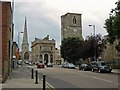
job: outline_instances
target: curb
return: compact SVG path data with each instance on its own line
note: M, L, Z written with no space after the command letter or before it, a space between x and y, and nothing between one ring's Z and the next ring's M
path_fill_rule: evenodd
M46 81L46 86L48 87L45 87L50 89L48 90L55 90L55 87L54 87L49 83ZM42 81L44 80L42 78L40 81L43 83Z
M52 85L47 82L46 83L46 84L49 88L51 90L55 90L55 89Z

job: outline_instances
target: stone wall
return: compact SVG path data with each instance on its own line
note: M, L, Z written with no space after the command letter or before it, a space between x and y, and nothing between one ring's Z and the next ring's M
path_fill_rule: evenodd
M47 57L48 61L47 59L47 63L54 63L55 57L55 40L54 39L50 40L48 39L50 38L46 37L43 39L38 39L36 38L32 43L32 48L31 46L32 50L32 58L33 62L41 62L45 64L46 64L46 58L44 57Z
M61 40L65 39L63 38L73 37L77 37L81 39L82 39L82 25L81 14L73 13L68 13L66 14L61 16Z

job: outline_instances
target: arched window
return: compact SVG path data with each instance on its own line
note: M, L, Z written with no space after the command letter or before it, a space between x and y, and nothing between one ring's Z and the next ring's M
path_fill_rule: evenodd
M44 58L45 66L48 62L48 54L46 54L45 53Z
M53 55L50 55L50 62L53 63Z
M29 53L27 51L24 55L24 59L29 59Z
M75 15L73 19L73 24L76 24L76 20Z
M42 46L40 46L40 50L42 50Z
M39 56L40 60L42 60L42 55Z

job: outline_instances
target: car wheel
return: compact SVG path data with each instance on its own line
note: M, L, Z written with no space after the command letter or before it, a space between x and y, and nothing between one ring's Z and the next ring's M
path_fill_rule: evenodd
M101 73L101 70L99 68L98 72Z
M85 71L85 68L83 68L83 71Z
M94 72L94 69L92 67L92 72Z
M108 72L111 73L111 71Z

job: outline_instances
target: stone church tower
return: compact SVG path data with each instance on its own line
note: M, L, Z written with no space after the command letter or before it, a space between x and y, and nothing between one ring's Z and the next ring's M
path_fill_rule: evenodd
M77 37L81 39L83 39L82 36L82 25L81 18L81 14L73 13L66 13L66 14L61 16L61 41L66 38L71 37Z
M29 47L28 40L27 29L27 25L26 16L25 18L24 31L23 35L22 48L22 59L24 60L28 60L29 58Z

